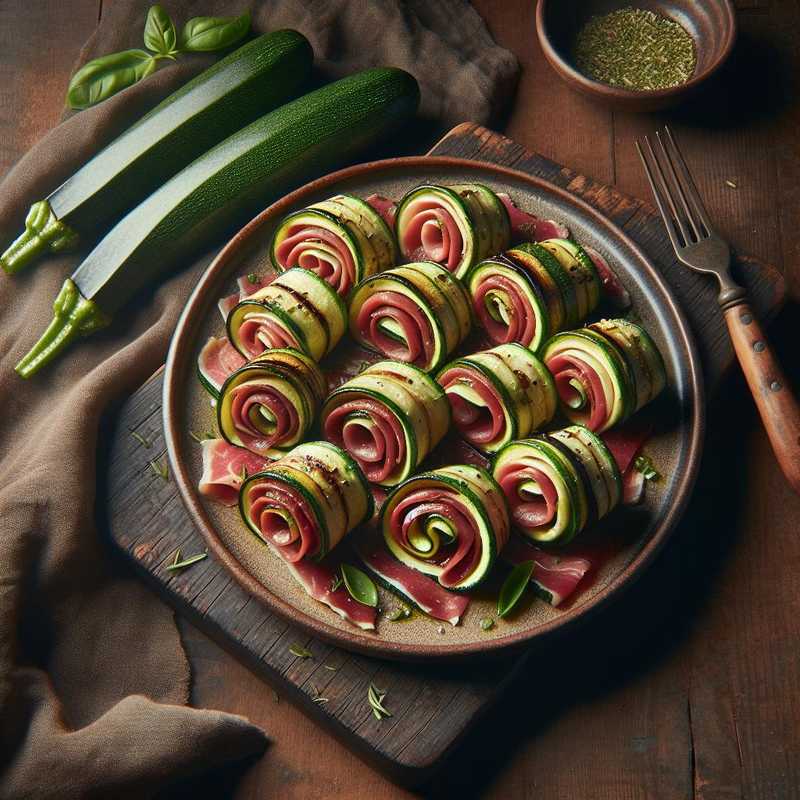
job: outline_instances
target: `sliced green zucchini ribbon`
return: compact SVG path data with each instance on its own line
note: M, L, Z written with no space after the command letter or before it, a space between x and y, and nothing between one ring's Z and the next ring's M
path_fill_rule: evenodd
M258 537L273 546L291 564L310 558L320 558L330 551L355 527L372 516L374 501L368 484L357 463L343 450L327 442L311 442L298 446L266 469L247 478L240 489L239 510L245 523Z
M438 443L447 431L450 421L449 404L441 387L426 373L412 365L401 362L381 361L371 366L332 392L325 402L322 412L322 427L326 439L347 450L359 464L370 482L385 486L394 486L407 478Z
M601 281L592 259L583 247L568 239L550 239L535 243L525 243L478 263L468 271L465 280L477 318L495 343L518 342L537 352L548 338L559 331L577 326L597 307L600 297Z
M216 408L219 431L226 441L263 456L279 458L304 439L313 424L327 389L326 381L319 368L309 357L296 350L280 348L266 351L232 373L222 386Z
M429 371L443 364L448 355L464 340L471 327L471 311L469 299L463 284L444 267L430 262L417 262L394 268L366 279L356 287L351 299L349 317L351 334L360 344L382 353L391 359L411 363L425 371Z
M494 453L513 439L525 437L551 421L557 408L557 397L552 377L542 361L524 346L512 343L462 357L448 364L437 376L437 380L444 389L452 409L454 422L463 437L476 448L487 453Z
M436 578L443 587L453 590L469 590L481 583L489 573L497 554L507 542L509 533L509 518L507 505L501 489L489 473L481 468L469 465L453 465L417 475L398 486L386 499L381 512L381 526L385 542L393 555L404 564Z
M493 475L507 498L513 525L532 541L565 545L589 524L603 517L619 503L622 495L622 480L614 458L600 437L583 426L575 425L563 429L508 443L497 455L493 467Z
M270 249L273 264L281 271L298 266L312 271L328 282L340 296L346 297L354 286L365 278L394 266L397 261L397 250L393 233L384 220L368 203L352 195L340 194L290 214L282 220L274 234Z
M621 422L651 401L661 392L666 383L664 362L654 341L642 327L625 319L601 320L579 330L557 334L546 343L542 355L554 378L562 412L570 421L585 425L595 432L602 432Z
M507 248L510 242L511 228L507 210L496 194L484 185L473 183L447 186L423 185L408 192L399 203L395 223L397 237L403 257L411 261L430 260L441 264L458 277L463 277L472 265Z
M271 283L236 305L226 318L229 341L247 358L252 358L271 348L291 348L299 350L318 362L338 344L347 326L347 312L343 301L327 282L313 272L300 268L293 268L282 274Z

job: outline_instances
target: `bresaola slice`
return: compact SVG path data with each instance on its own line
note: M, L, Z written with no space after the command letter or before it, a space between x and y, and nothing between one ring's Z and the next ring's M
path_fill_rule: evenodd
M230 343L227 339L210 337L202 349L198 358L198 375L203 386L214 398L218 397L223 384L230 375L245 364L245 359Z
M511 440L527 436L549 422L556 412L557 398L551 375L539 358L527 348L514 342L459 358L446 366L436 377L442 387L451 406L454 423L463 437L478 450L487 453L494 453Z
M243 521L257 537L274 547L286 562L297 564L305 559L318 559L324 557L353 529L372 516L373 501L369 487L359 467L346 452L327 442L309 442L296 447L280 460L273 463L264 471L251 476L242 484L239 506Z
M502 554L502 559L513 565L529 561L534 561L534 568L530 580L534 585L537 594L556 608L575 591L582 578L592 567L591 561L581 557L550 553L523 540L516 536L512 536Z
M440 264L458 277L463 277L472 266L490 255L506 249L510 241L510 226L507 212L495 193L483 184L461 184L452 186L424 185L411 190L400 201L396 215L395 228L402 255L407 261L431 261Z
M334 552L320 562L307 559L295 562L286 562L287 567L294 578L312 598L324 604L348 622L364 630L374 630L377 613L377 609L356 601L349 593L341 581L336 580L341 568L341 561ZM331 588L338 582L339 586L335 589Z
M206 439L201 442L202 451L203 469L198 488L202 495L225 506L233 506L238 502L239 490L246 476L256 473L265 468L269 460L256 455L243 448L234 446L221 439Z
M511 237L513 241L536 242L546 239L557 238L568 238L570 233L567 227L553 220L543 219L524 211L517 206L508 194L498 192L497 197L501 200L508 214L511 228Z
M273 263L277 269L284 270L297 267L312 271L328 283L341 297L346 297L354 286L367 277L393 266L397 260L397 250L392 230L381 215L369 203L351 195L340 194L290 214L281 221L275 232L270 249Z
M622 310L629 308L631 304L630 295L613 270L604 256L587 244L582 247L591 259L599 275L604 295L617 309Z
M221 389L217 409L218 427L224 438L232 444L246 448L262 456L280 458L285 452L301 442L313 424L326 391L326 381L316 363L297 350L283 349L271 349L242 366L227 378Z
M397 203L390 199L376 193L366 198L366 202L377 212L386 223L390 230L394 230L395 220L397 209Z
M397 560L388 552L382 539L371 538L360 543L357 549L358 554L365 566L391 591L412 603L422 611L431 617L457 625L469 605L469 596L448 591L434 580Z
M400 362L382 361L369 367L330 394L322 408L322 426L326 439L348 451L361 467L369 482L392 487L406 479L442 438L448 429L450 421L449 406L441 387L426 374L414 366Z
M624 426L605 432L602 437L607 447L612 454L622 475L623 489L623 504L632 505L641 502L644 494L645 480L643 473L636 469L634 465L636 459L652 432L652 426L649 422L635 418Z
M241 276L237 280L237 284L239 288L238 293L230 295L220 298L217 304L220 312L224 321L227 321L227 317L231 310L240 302L250 295L272 282L277 274L273 272L263 274L251 273Z
M508 540L509 528L508 511L499 486L484 469L470 465L454 465L419 474L400 485L388 496L381 510L381 528L385 542L392 555L408 567L432 576L446 589L469 590L481 583L490 571L496 556Z

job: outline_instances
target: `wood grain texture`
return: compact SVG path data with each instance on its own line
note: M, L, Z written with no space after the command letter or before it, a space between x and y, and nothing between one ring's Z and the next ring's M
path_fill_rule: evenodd
M294 701L366 759L387 771L394 779L414 786L429 780L459 739L467 735L476 718L494 703L503 685L524 668L526 657L512 656L467 666L405 667L354 656L309 638L277 618L241 589L212 558L176 575L165 570L178 547L184 555L202 550L202 540L182 508L175 486L159 477L148 462L162 460L164 447L160 424L161 377L159 373L126 404L118 418L110 457L108 497L109 528L114 542L153 583L166 599ZM473 124L460 125L434 147L432 153L492 161L543 177L574 192L618 222L649 252L664 252L666 234L650 208L518 146L513 141ZM724 328L721 317L704 314L703 303L715 303L712 286L685 286L692 274L666 258L661 268L671 284L682 291L709 367L707 374L714 382L733 360L719 329ZM769 315L782 298L780 277L771 267L746 258L745 276L761 312ZM388 690L393 718L379 723L371 718L365 695L371 681ZM313 651L314 659L298 659L288 651L294 642ZM151 445L147 448L129 432L135 431ZM318 693L329 699L323 705L313 702ZM338 667L336 671L326 670L325 663Z
M796 653L800 630L799 537L800 503L781 476L742 379L733 372L723 384L709 427L705 462L688 520L656 565L614 612L590 624L570 647L558 647L527 671L459 747L453 766L425 795L442 797L635 799L736 798L782 800L800 795L800 665ZM796 139L800 124L800 4L795 0L738 0L740 40L726 75L702 103L668 114L642 117L610 112L577 95L552 77L535 42L531 0L472 0L498 41L518 54L523 70L515 103L499 125L516 141L634 197L649 197L632 141L668 121L677 135L715 221L739 251L754 253L783 269L791 303L769 330L790 382L800 387L796 324L800 286L800 168ZM182 618L180 626L193 668L193 703L245 714L266 729L274 741L267 754L242 773L242 765L172 789L164 797L307 798L323 795L327 798L404 798L410 796L359 760L283 696L278 703L262 680ZM82 0L30 4L9 0L0 4L0 64L3 68L0 110L0 169L5 170L59 117L69 69L86 34L96 3Z
M741 303L725 311L725 319L737 357L759 412L779 464L789 484L796 492L800 493L800 408L794 393L754 312L748 303Z

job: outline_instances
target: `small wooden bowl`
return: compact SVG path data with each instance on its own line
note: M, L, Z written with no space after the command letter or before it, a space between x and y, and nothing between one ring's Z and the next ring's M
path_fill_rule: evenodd
M614 108L632 111L653 111L675 105L683 100L718 71L731 52L736 36L737 25L734 9L730 0L592 0L538 0L536 15L536 28L539 41L547 59L559 76L579 92L597 99ZM659 13L680 23L693 38L697 55L697 64L693 76L685 83L665 89L648 91L629 90L591 79L576 69L571 60L571 49L576 35L590 18L626 7L642 8Z

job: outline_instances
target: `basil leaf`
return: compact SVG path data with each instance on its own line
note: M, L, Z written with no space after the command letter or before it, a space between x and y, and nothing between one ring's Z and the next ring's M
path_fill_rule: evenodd
M358 602L371 607L376 607L378 603L378 595L376 586L370 578L364 572L353 566L342 563L341 568L342 576L344 580L345 587L352 598Z
M175 51L177 40L177 33L173 22L161 5L153 5L148 11L144 33L144 44L150 50L163 55L172 55Z
M67 97L69 106L73 109L84 109L103 101L117 92L134 84L154 71L157 63L157 58L143 50L128 50L91 60L75 73L70 82Z
M500 590L497 606L497 612L498 616L503 617L509 613L520 599L530 579L534 566L534 560L519 563L512 569Z
M218 50L226 48L237 42L247 34L250 28L250 21L249 12L237 18L226 17L197 17L189 20L185 25L182 31L180 42L180 49L191 52L205 52Z

